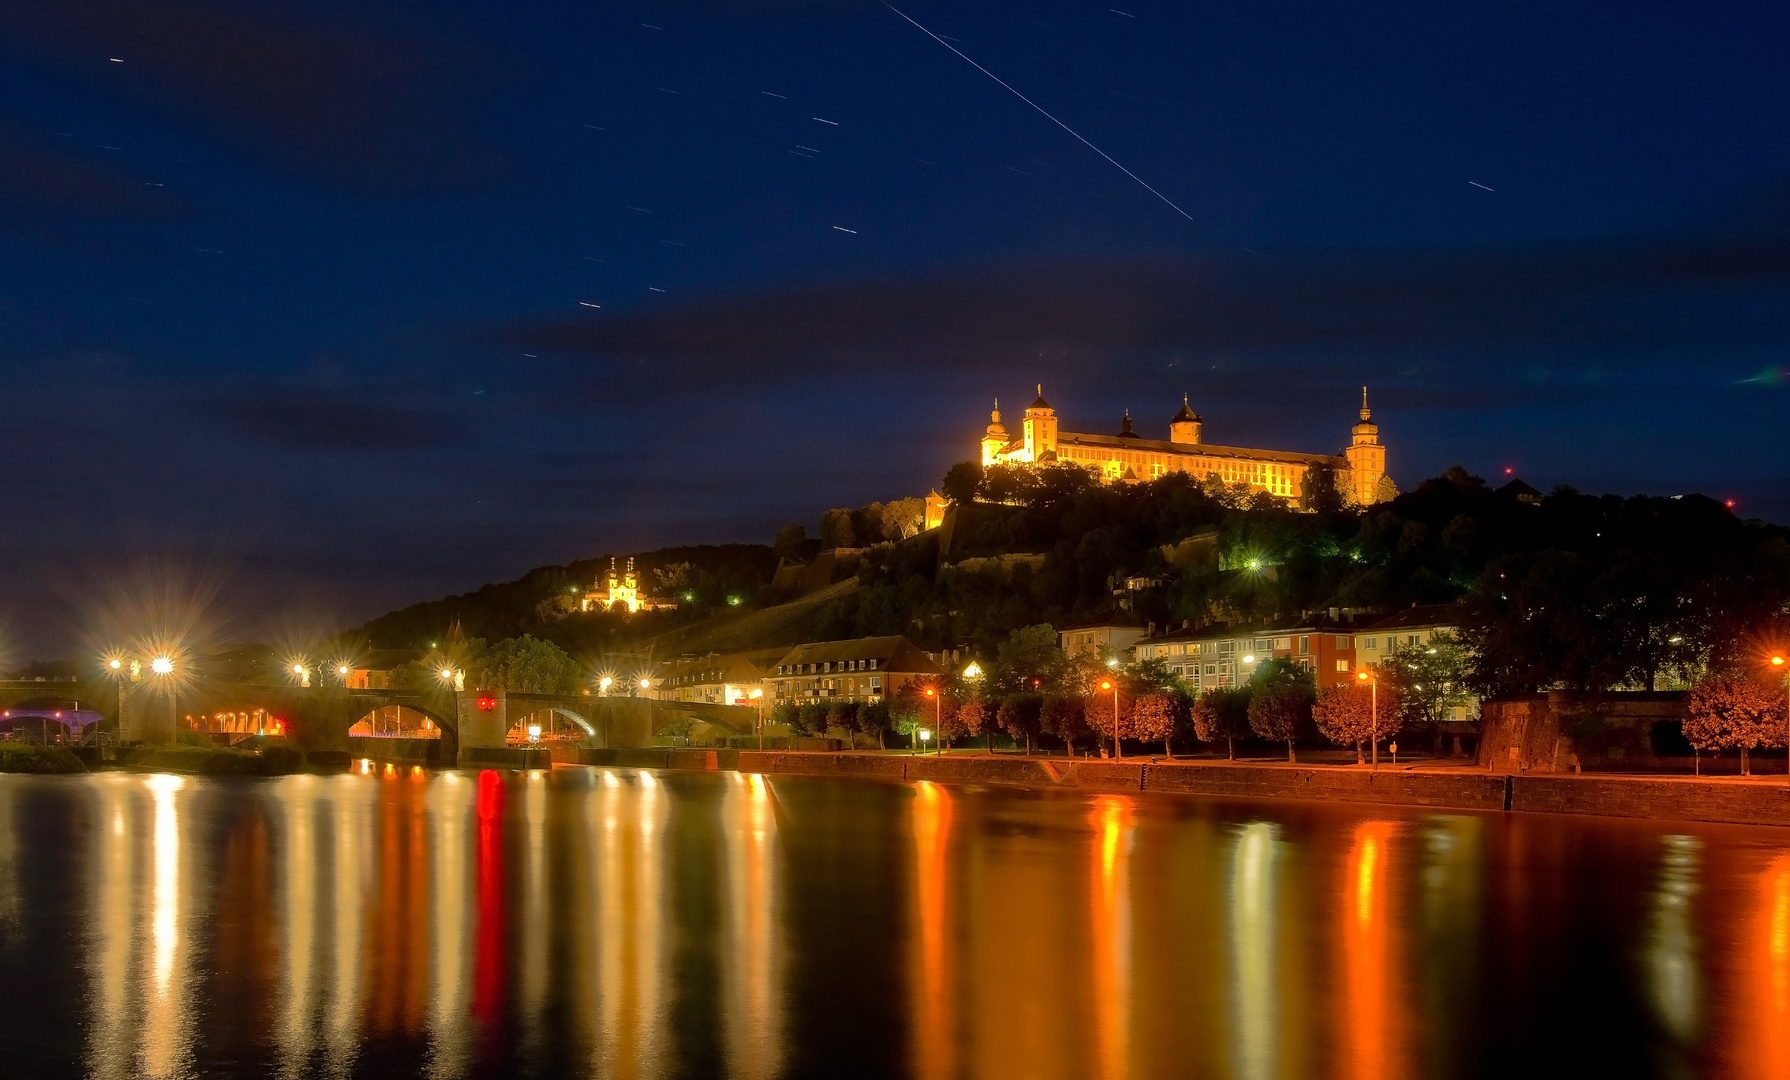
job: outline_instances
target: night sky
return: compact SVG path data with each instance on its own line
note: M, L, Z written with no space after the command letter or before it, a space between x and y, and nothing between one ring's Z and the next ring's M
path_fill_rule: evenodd
M204 591L241 637L348 625L387 609L603 551L753 539L832 507L923 493L974 447L995 395L1016 415L1040 380L1067 430L1115 431L1125 408L1156 438L1186 392L1216 443L1334 452L1368 383L1394 477L1406 488L1450 465L1594 491L1715 494L1746 515L1790 522L1783 419L1790 324L1790 9L1780 4L1223 4L1160 0L896 5L1138 177L1126 173L882 3L291 4L277 0L40 0L0 6L0 355L3 359L5 526L0 662L88 649L105 636L100 613L151 586Z

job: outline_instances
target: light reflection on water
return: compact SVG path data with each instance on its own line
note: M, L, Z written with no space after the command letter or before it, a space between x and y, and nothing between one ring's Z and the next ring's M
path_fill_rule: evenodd
M4 1039L67 1040L68 1077L305 1076L725 1076L759 1080L788 1075L1055 1078L1201 1075L1252 1080L1481 1076L1489 1059L1550 1073L1546 1001L1600 1009L1605 1039L1628 1031L1649 1076L1790 1076L1790 839L1775 831L1342 808L613 770L566 769L551 773L387 774L233 782L117 774L71 779L0 777L0 974L9 984L62 967L77 979L0 1018Z

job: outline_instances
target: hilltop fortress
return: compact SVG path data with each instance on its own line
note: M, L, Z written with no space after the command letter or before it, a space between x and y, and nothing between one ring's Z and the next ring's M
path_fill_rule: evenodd
M1135 432L1128 411L1116 435L1059 432L1057 415L1038 389L1038 396L1026 410L1017 437L1005 428L997 402L980 445L982 465L1074 463L1097 469L1108 483L1150 480L1172 472L1185 472L1202 479L1212 475L1226 483L1244 483L1298 506L1307 470L1314 466L1331 467L1345 503L1362 506L1389 500L1398 493L1386 470L1386 449L1378 440L1378 426L1371 421L1364 387L1358 423L1351 428L1352 442L1338 454L1331 455L1223 446L1202 442L1203 418L1192 410L1184 397L1182 408L1168 422L1168 439L1150 439Z

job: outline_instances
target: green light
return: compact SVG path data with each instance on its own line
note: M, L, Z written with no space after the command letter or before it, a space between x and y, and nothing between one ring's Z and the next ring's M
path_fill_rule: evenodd
M741 602L741 598L737 596L729 596L727 602L730 606L738 606Z

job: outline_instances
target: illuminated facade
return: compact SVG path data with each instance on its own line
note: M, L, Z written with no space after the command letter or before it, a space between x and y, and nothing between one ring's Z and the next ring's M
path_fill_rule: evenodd
M581 610L586 612L623 610L629 613L675 606L674 604L657 601L641 594L633 557L629 559L624 573L618 575L616 559L612 557L605 584L601 580L593 585L593 590L585 595L581 602Z
M1059 432L1057 414L1043 397L1041 385L1036 400L1026 409L1018 435L1005 428L997 402L979 447L982 465L1073 463L1096 469L1107 482L1136 482L1182 471L1202 480L1211 476L1228 484L1243 483L1295 506L1301 498L1306 470L1315 465L1333 469L1345 503L1364 506L1391 499L1398 492L1386 472L1386 449L1378 440L1378 426L1371 421L1364 387L1359 422L1352 428L1350 445L1335 455L1230 447L1203 442L1203 418L1185 402L1168 424L1168 439L1148 439L1135 432L1128 412L1117 435Z

